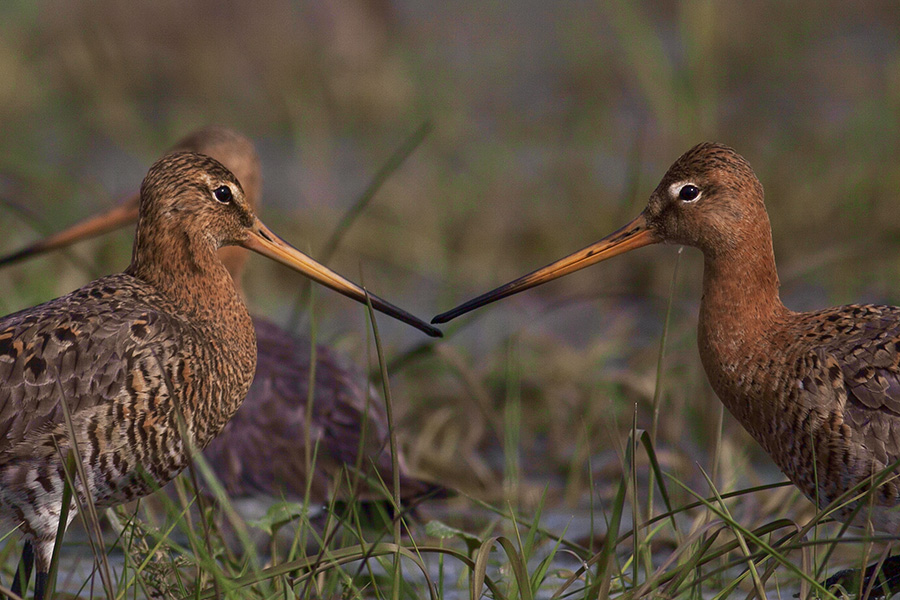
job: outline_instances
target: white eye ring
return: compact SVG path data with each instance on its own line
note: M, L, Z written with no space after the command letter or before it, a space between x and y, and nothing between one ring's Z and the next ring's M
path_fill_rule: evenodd
M689 181L682 181L674 183L669 186L669 191L670 195L673 199L677 199L684 203L694 203L702 197L702 191L699 186Z
M223 184L215 189L213 192L213 195L217 202L224 204L229 204L233 201L234 197L231 187Z

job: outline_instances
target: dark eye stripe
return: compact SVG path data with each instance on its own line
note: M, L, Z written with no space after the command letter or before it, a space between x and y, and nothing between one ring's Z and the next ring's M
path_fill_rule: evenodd
M213 194L216 200L221 203L225 204L229 204L233 199L233 195L231 189L227 185L222 185L214 190Z

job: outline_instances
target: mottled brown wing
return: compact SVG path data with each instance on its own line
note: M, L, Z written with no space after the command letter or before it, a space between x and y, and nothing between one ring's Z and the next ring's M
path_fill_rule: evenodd
M64 297L0 318L0 457L32 432L39 431L63 420L60 389L72 414L99 404L113 401L120 394L129 370L154 347L159 347L160 358L165 358L161 340L176 338L182 323L154 309L152 303L155 294L140 281L126 275L112 275L98 280Z
M824 348L827 353L825 364L830 380L840 377L848 393L844 411L844 420L862 437L861 441L881 463L888 464L900 457L900 310L896 307L872 305L849 305L821 312L821 328L829 338Z
M204 453L230 493L236 496L261 493L298 500L304 498L307 482L307 474L304 441L311 356L310 340L290 335L265 319L254 318L258 347L257 373L244 403L217 439L213 441ZM356 464L364 425L366 429L362 466L366 468L374 461L385 481L390 481L390 459L385 416L378 399L370 396L366 378L326 346L317 346L312 416L309 426L311 443L319 446L311 489L312 499L317 502L326 501L334 479L343 466ZM384 497L377 493L367 493L364 487L360 496ZM409 488L419 489L411 481ZM429 488L423 483L421 492Z

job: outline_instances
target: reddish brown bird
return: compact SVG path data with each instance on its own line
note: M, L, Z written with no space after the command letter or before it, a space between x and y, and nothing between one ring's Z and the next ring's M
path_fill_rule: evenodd
M43 598L62 505L65 457L71 452L83 465L86 479L76 478L74 491L83 503L89 496L97 507L116 505L146 495L171 480L189 463L193 449L204 449L241 405L253 377L257 356L254 327L234 282L215 252L222 246L237 244L276 260L349 297L365 303L365 291L291 247L262 224L254 214L236 177L216 160L190 151L168 154L153 165L142 183L140 213L131 263L124 273L103 277L67 295L0 319L0 517L6 525L20 528L26 540L22 573L17 573L12 590L18 594L35 564L35 598ZM371 296L375 308L433 334L440 333L395 306Z
M265 318L252 316L258 347L256 374L242 406L203 453L232 498L260 494L299 501L305 499L308 481L310 500L316 504L329 500L336 482L343 476L340 497L348 499L347 473L358 485L352 497L364 500L384 500L382 482L391 482L392 471L387 420L382 404L366 382L366 377L342 356L326 346L317 344L312 397L309 393L312 366L311 340L289 333ZM259 210L262 179L259 159L252 141L227 127L210 126L195 131L176 144L172 151L188 150L213 157L229 169L242 184L250 208ZM139 194L106 213L95 216L0 259L1 266L56 249L130 224L138 218ZM447 495L445 489L411 476L402 453L399 457L401 476L401 499L410 502L421 498ZM219 257L232 276L240 292L248 252L237 245L219 249ZM308 411L310 407L309 432L310 446L317 448L315 468L310 474L304 445Z
M483 305L552 280L627 251L660 242L689 245L700 249L704 257L703 292L700 309L698 339L701 358L711 385L726 407L764 448L790 480L821 507L900 460L900 307L873 305L851 305L810 312L791 312L780 301L770 225L763 199L763 188L748 162L728 146L703 142L685 153L672 165L650 197L648 205L637 218L601 241L434 318L432 323L442 323ZM900 534L900 483L892 477L870 499L864 499L854 522L858 524L870 519L878 530ZM848 520L857 504L846 505L837 517Z

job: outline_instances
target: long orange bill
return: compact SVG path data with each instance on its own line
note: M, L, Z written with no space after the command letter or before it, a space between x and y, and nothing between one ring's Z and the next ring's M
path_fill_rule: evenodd
M70 245L78 241L95 237L136 221L138 217L139 207L139 196L134 196L125 202L102 214L87 218L63 231L52 235L26 247L0 258L0 267L8 265L33 256Z
M366 291L302 253L276 235L257 219L248 238L239 243L244 247L292 268L321 284L362 303L366 304ZM373 308L381 312L413 326L433 337L442 337L441 331L401 309L370 293L368 293Z
M623 227L599 241L564 258L462 304L455 308L433 318L431 322L437 324L444 323L470 311L495 301L550 281L625 252L661 241L649 226L643 212L638 217Z

